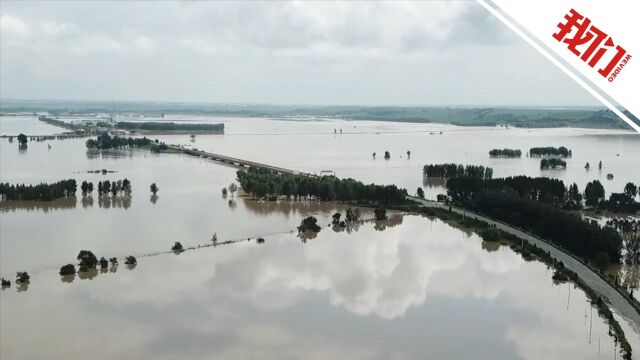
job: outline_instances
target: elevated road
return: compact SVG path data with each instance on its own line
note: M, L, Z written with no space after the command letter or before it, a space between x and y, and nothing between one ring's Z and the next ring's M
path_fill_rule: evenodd
M298 175L313 177L319 176L318 175L284 168L252 161L232 157L199 150L188 149L172 145L168 145L171 149L179 151L183 153L224 163L243 168L253 168L267 170L283 174Z
M484 222L496 228L527 242L531 245L535 245L539 248L550 253L552 257L561 262L569 269L576 273L587 285L606 300L615 312L627 320L636 331L640 333L640 314L636 308L631 304L630 300L579 259L556 246L534 235L496 220L465 210L430 200L423 199L412 196L407 196L407 199L415 201L427 207L446 209L464 216Z

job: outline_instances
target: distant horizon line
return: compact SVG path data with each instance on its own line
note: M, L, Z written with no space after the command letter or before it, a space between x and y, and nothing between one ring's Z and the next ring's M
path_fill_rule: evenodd
M581 109L606 109L605 105L524 105L520 104L506 105L474 104L446 104L438 105L416 104L380 104L374 105L352 104L338 104L324 103L320 104L304 103L287 103L253 102L217 102L195 101L161 100L108 100L68 99L49 99L27 98L0 98L0 105L4 102L16 101L19 102L40 102L44 103L48 102L57 103L69 102L82 103L137 103L160 104L208 105L221 105L244 106L252 105L267 106L293 106L316 107L398 107L451 108L531 108L560 109L566 108Z

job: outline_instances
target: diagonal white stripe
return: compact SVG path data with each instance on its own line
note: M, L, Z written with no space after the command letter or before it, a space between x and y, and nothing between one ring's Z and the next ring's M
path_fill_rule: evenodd
M609 101L605 98L591 86L579 77L572 71L559 61L529 36L523 32L519 27L500 13L485 0L476 0L477 2L522 38L531 46L559 68L573 80L586 90L599 101L613 112L640 134L640 126L634 122Z

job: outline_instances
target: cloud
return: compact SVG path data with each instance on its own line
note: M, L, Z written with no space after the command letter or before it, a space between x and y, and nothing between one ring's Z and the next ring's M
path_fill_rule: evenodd
M594 105L596 101L517 37L476 3L467 1L377 2L137 2L4 2L2 15L0 85L3 96L17 98L71 98L75 99L329 104L348 105ZM80 71L87 84L104 83L100 88L78 86L73 80ZM56 83L55 95L42 87L42 83ZM158 78L171 87L154 86ZM122 83L136 83L136 87L122 88Z
M185 48L185 49L189 49L202 54L210 54L215 53L216 49L215 45L214 45L208 40L201 38L193 37L191 38L184 38L179 40L179 45Z
M20 18L13 16L9 14L2 14L0 17L0 32L3 36L7 36L28 37L31 33L29 26Z

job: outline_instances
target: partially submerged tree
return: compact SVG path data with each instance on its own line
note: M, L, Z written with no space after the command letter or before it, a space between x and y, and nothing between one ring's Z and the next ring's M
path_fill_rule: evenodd
M77 260L79 260L79 264L80 268L79 271L86 271L90 268L95 268L98 263L98 259L97 258L91 251L87 250L81 250L77 256Z
M26 146L28 139L26 135L22 133L20 134L19 134L17 138L20 146Z
M16 277L16 283L19 284L27 283L30 281L30 277L27 272L17 272Z
M157 187L156 183L152 183L150 186L150 191L154 194L152 195L156 195L159 190L158 185Z
M125 264L128 265L136 265L137 263L137 259L133 256L129 256L125 257Z
M233 197L234 195L234 194L237 190L238 188L236 184L235 183L231 183L228 187L229 191L230 192Z
M348 208L346 212L345 220L348 222L351 222L358 221L360 217L360 213L358 209L357 208L355 209Z
M1 278L1 286L3 289L7 288L11 286L11 281L4 278Z
M314 216L310 216L308 217L303 219L298 229L299 232L303 232L307 231L318 232L322 229L317 224L317 220Z
M388 158L389 160L391 156L389 151L385 151L384 156L384 158L388 160Z
M265 241L265 239L261 237L257 238L256 242L259 244L263 244Z
M183 245L179 242L175 242L171 249L175 252L182 252L183 250Z
M69 264L62 266L59 272L60 275L63 276L70 275L74 275L76 272L75 266L72 264Z
M109 263L107 259L103 257L101 257L99 261L100 268L102 269L106 269L108 267Z
M341 213L337 212L336 213L332 215L332 223L335 225L339 224L341 216Z

